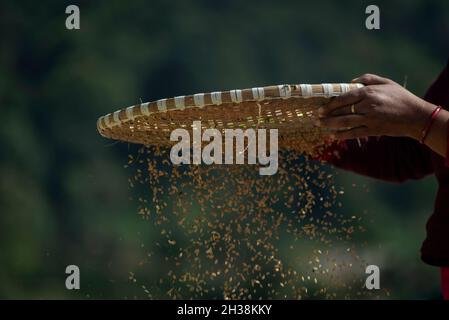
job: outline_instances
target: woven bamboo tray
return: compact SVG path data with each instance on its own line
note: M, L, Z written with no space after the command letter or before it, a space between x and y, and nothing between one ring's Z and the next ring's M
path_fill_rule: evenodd
M181 128L192 130L193 121L201 121L202 129L215 128L224 132L224 129L271 128L278 128L279 142L279 148L290 148L305 152L309 152L317 146L323 143L324 131L313 125L313 120L317 117L316 110L321 106L329 102L330 98L363 86L359 84L342 84L315 84L281 85L232 90L181 96L138 104L100 117L97 122L97 128L100 134L104 137L122 141L147 145L169 146L174 144L170 139L170 134L174 129Z

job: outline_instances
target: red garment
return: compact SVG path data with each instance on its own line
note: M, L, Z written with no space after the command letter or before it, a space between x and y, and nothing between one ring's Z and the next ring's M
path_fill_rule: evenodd
M443 297L445 300L449 300L449 268L441 268L441 277L442 289Z
M331 147L322 158L338 167L371 177L393 182L400 182L410 179L419 179L432 173L436 176L439 186L435 202L434 211L426 225L427 235L421 249L421 257L424 262L436 266L449 267L449 168L445 164L445 158L434 152L424 145L410 138L402 137L384 137L371 137L360 146L356 140L349 140ZM427 92L424 99L447 110L449 106L449 82L448 65L440 75Z

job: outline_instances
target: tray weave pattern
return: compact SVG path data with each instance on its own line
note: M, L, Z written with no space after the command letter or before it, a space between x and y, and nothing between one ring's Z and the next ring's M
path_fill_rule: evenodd
M316 111L319 107L327 103L333 97L363 86L356 83L342 83L338 84L315 84L281 85L232 90L181 96L134 105L100 117L97 122L97 129L102 136L111 139L146 145L169 146L174 144L170 139L170 134L174 129L185 128L191 132L193 121L201 121L202 129L215 128L224 133L224 129L250 128L265 129L278 128L280 148L287 148L309 153L318 145L323 144L323 137L324 131L314 126L312 121L317 117Z

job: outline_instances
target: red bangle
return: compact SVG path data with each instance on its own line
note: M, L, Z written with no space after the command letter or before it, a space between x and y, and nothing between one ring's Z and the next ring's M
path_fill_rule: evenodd
M421 133L421 137L420 142L422 144L424 144L425 139L427 136L435 118L436 118L438 114L442 108L441 106L437 106L433 111L426 125L423 129Z

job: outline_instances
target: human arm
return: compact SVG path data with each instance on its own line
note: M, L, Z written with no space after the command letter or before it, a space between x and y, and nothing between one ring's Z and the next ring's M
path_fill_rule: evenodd
M391 80L374 75L367 74L353 80L367 85L349 92L343 95L336 97L328 104L319 109L320 119L316 122L317 126L334 130L330 137L337 140L359 139L372 136L408 137L417 141L421 140L423 130L430 119L432 113L438 106L419 98L398 84ZM447 152L447 126L449 119L449 112L442 109L433 120L423 143L435 152L446 158Z

